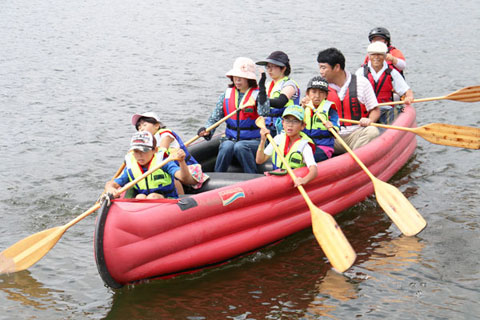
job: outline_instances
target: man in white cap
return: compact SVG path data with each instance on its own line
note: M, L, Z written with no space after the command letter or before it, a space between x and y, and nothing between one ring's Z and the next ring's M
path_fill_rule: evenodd
M386 61L386 57L388 48L385 43L378 41L370 44L367 49L369 59L368 63L356 71L356 76L368 79L374 90L376 96L379 103L392 102L394 99L394 92L400 96L404 96L405 104L410 104L414 99L412 91L401 74L395 69L388 65ZM391 106L382 106L381 111L380 122L389 123L393 120L394 114L391 112L392 108Z

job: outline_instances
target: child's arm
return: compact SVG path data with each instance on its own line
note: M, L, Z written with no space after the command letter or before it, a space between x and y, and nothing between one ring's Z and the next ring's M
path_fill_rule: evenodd
M118 190L121 186L119 184L112 180L113 181L108 181L105 185L105 192L108 193L112 194L114 198L118 198L119 197Z
M268 129L264 128L263 128L260 130L261 138L259 145L257 149L256 158L256 163L258 164L262 164L266 162L270 157L270 156L265 154L264 151L266 140L266 136L267 132L269 135L270 131Z
M308 174L303 177L296 177L295 181L294 182L294 186L297 187L301 185L305 185L311 181L312 180L316 178L318 173L316 165L312 165L308 167L309 171Z
M167 150L169 149L170 145L174 140L170 135L164 134L164 137L161 137L160 142L158 147L161 148L163 148Z
M114 180L108 181L105 185L105 192L111 194L115 197L113 198L118 198L120 195L117 190L129 182L129 176L128 178L127 168L124 168L123 172L122 173L119 177Z
M175 172L175 177L183 183L192 185L198 183L192 176L185 161L185 153L182 149L178 149L176 152L178 157L179 157L178 161L180 169Z

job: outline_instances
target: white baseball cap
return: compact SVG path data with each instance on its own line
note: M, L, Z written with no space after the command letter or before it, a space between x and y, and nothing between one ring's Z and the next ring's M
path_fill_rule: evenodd
M135 133L132 137L130 146L130 150L139 150L143 152L147 152L155 149L156 145L156 141L155 139L150 132L146 131L140 131Z

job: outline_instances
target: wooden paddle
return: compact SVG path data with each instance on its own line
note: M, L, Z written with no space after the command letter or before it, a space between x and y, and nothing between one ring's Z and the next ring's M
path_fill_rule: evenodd
M478 128L466 126L460 126L438 123L432 123L420 127L414 128L394 126L375 123L371 123L372 126L381 127L381 128L401 130L414 133L428 141L435 144L464 148L475 149L480 149L480 129ZM359 124L360 121L344 119L338 119L341 121L355 124Z
M343 272L350 268L356 259L356 254L333 217L319 208L315 206L309 197L302 185L297 187L309 207L311 214L313 232L319 244L333 267L339 272ZM296 176L276 144L270 134L266 134L268 139L274 148L279 157L285 166L292 179L295 180ZM263 117L258 117L255 123L260 128L265 128L265 122Z
M0 274L5 273L9 273L21 271L27 269L38 261L52 249L66 231L68 229L101 207L101 203L97 202L96 204L80 215L66 224L62 226L52 228L39 232L19 241L10 247L4 250L0 255ZM178 160L177 155L170 155L169 157L134 180L119 189L119 193L126 191L152 173L171 161Z
M440 100L451 100L465 102L475 102L480 101L480 86L470 86L458 90L452 93L445 96L417 99L412 100L413 103ZM401 100L402 101L397 101L381 103L376 106L387 106L392 105L403 104L406 102Z
M412 236L417 234L425 228L427 223L413 206L397 188L387 183L382 181L374 176L334 129L328 129L347 151L372 180L376 196L377 201L391 219L397 226L404 235L408 236ZM326 122L320 115L319 117L325 126Z

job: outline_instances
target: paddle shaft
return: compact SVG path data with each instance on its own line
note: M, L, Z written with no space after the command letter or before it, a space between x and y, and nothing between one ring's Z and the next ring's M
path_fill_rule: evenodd
M425 102L439 100L445 100L449 98L446 96L442 96L440 97L436 97L426 98L416 99L412 100L412 103ZM386 106L403 104L406 102L402 100L398 100L400 101L396 101L380 103L376 106Z
M394 129L404 131L411 132L415 133L415 130L413 128L403 127L388 125L381 124L372 122L370 125L387 129ZM355 120L345 119L340 118L339 121L341 122L345 122L355 124L360 124L360 121Z
M417 99L412 100L413 103L421 102L425 102L439 100L449 100L465 102L476 102L480 101L480 86L470 86L458 90L445 96L427 98ZM405 101L396 101L392 102L387 102L378 104L377 106L385 106L396 105L405 103Z
M342 145L357 163L366 173L372 180L376 178L374 176L363 163L351 149L340 136L336 131L336 130L332 128L328 128L328 131L334 135L334 136ZM320 115L319 118L322 122L326 126L326 122ZM311 106L306 106L311 109L316 113L319 111L314 110ZM341 122L344 119L340 119Z
M238 113L246 107L247 106L243 106L232 112L215 123L206 129L204 130L207 132L209 132L217 127L230 118L237 113ZM197 135L196 136L192 138L185 143L185 146L187 146L194 142L195 141L201 136Z

